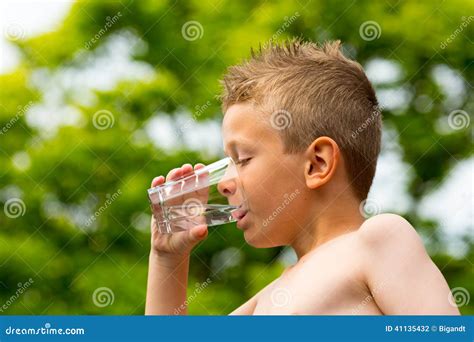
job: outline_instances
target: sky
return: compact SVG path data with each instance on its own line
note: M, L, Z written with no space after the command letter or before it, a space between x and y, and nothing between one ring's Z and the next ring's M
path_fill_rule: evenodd
M15 67L18 62L19 55L13 45L9 44L9 40L25 38L40 34L52 30L59 25L66 14L72 5L72 1L40 0L0 0L0 27L2 34L0 38L0 49L1 53L0 74Z
M424 217L438 220L450 242L449 252L454 255L463 253L463 247L457 238L468 230L473 235L474 181L474 158L462 161L455 165L444 182L418 203L414 203L408 194L407 189L412 172L411 167L403 162L396 132L387 127L384 131L382 153L379 159L376 176L368 199L378 212L403 212L416 205L420 214ZM56 129L63 125L81 125L81 114L75 108L64 106L62 96L66 91L75 93L83 101L94 101L93 90L98 89L112 89L119 80L130 79L142 80L153 75L154 70L144 63L134 61L130 41L136 42L138 38L127 34L116 37L111 37L102 49L94 53L92 62L77 68L64 68L54 73L39 70L35 72L34 81L43 92L43 101L31 107L26 116L29 125L38 129L46 136L54 136ZM21 56L11 41L30 37L53 30L60 25L71 6L73 1L37 0L0 0L0 74L11 72L20 62ZM202 151L206 154L218 158L222 157L222 147L219 121L197 122L191 119L191 113L182 112L174 121L168 116L155 113L149 121L144 131L137 132L137 136L148 135L158 148L173 149L181 144ZM375 59L368 62L365 66L369 78L375 86L394 82L404 76L396 62L379 59ZM448 67L441 65L433 70L433 77L443 88L448 96L448 100L455 105L465 90L459 75ZM407 89L401 87L377 92L381 104L389 109L403 108L410 99L410 94ZM179 140L175 129L180 126L185 128L186 141ZM114 54L109 53L113 45Z

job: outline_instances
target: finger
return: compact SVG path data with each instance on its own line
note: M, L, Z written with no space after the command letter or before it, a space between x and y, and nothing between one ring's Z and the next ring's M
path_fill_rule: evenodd
M185 177L185 181L184 181L181 189L183 194L183 202L186 198L186 194L194 187L195 181L195 177L192 177L193 172L194 174L193 168L191 164L185 164L181 167L184 177Z
M169 244L172 245L174 250L179 251L189 251L200 241L204 240L208 234L208 230L206 225L198 225L184 231L179 232L169 235Z
M194 199L194 203L195 202L199 201L203 206L207 202L207 198L202 198L204 197L200 195L198 191L200 186L199 179L199 178L203 176L194 175L196 176L188 178L186 183L184 187L183 185L184 199L188 199L190 198ZM205 167L205 165L201 163L199 163L194 165L194 171L192 171L191 172L190 176L191 175L197 171ZM185 165L188 165L193 170L193 169L191 165L187 164Z
M190 170L190 171L186 177L182 188L183 198L183 200L189 198L189 194L193 192L196 186L197 177L194 173L193 169L191 165L189 165L189 169L186 171Z
M201 198L204 203L207 203L209 191L209 172L203 172L199 174L195 193L197 197ZM197 164L195 167L195 171L197 168L197 170L201 169L205 167L203 164Z
M159 194L156 192L152 192L149 196L149 197L151 204L153 214L160 211L157 210L160 208L160 201ZM153 188L158 186L164 183L164 177L162 176L158 176L153 179L151 183L151 187Z
M157 177L156 177L152 180L151 187L155 187L160 185L164 183L165 179L163 176L159 176Z
M175 180L183 175L182 174L181 168L175 168L171 170L166 177L166 181L167 181Z
M189 174L193 172L193 168L191 164L183 164L182 168L181 166L182 172L182 174L185 175Z

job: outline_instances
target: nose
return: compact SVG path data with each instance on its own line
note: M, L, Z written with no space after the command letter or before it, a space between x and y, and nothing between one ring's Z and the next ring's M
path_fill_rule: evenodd
M224 174L217 184L217 189L220 194L224 196L230 201L230 197L236 193L238 189L238 178L237 171L233 162L230 162L227 168L225 169Z
M236 181L231 179L229 180L224 180L219 182L217 186L219 193L228 198L229 197L236 193L237 187Z

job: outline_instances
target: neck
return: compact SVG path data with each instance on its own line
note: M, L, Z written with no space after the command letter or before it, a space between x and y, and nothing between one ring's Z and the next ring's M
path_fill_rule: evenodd
M339 203L336 205L330 206L319 212L316 219L298 232L291 245L295 251L299 260L308 253L314 250L323 244L337 237L353 231L356 231L364 221L364 219L359 210L359 202L356 200L351 200L350 203L343 204ZM345 208L343 213L341 213L341 208Z

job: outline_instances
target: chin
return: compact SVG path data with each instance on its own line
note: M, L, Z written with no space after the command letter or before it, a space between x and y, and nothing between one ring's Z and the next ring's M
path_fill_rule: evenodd
M264 233L261 227L250 226L247 230L244 231L244 237L247 243L253 247L258 248L269 248L279 246L279 245L272 241L271 235L270 235L268 230Z

